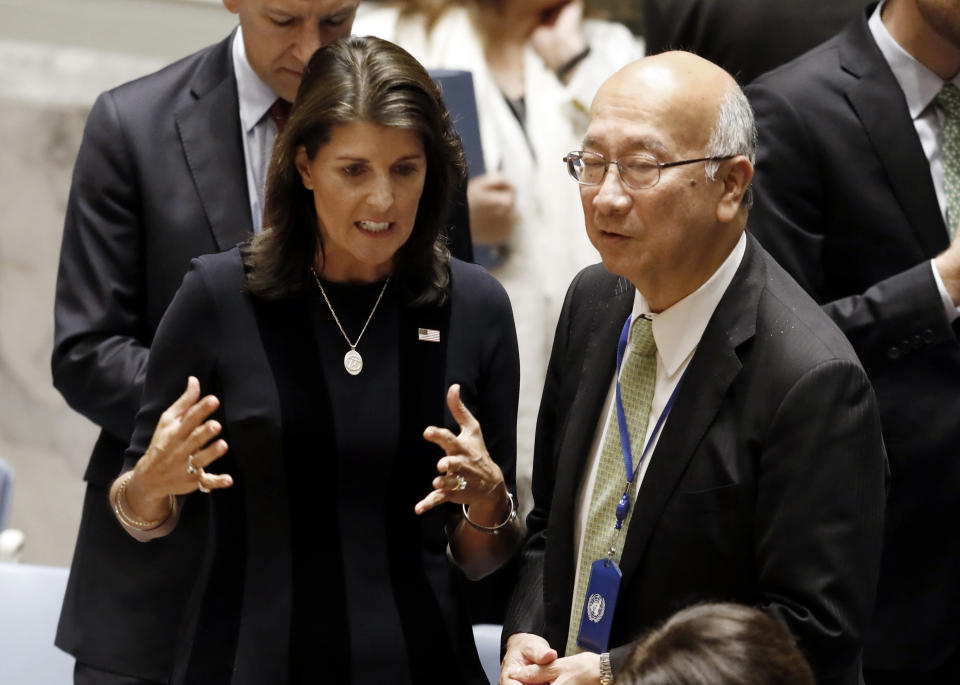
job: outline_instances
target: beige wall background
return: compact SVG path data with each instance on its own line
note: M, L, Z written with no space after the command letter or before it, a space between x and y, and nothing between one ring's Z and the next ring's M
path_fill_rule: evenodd
M0 0L0 177L0 365L0 456L14 467L15 477L10 525L26 533L25 563L65 566L70 564L84 490L82 474L96 435L95 426L68 408L51 384L49 361L52 346L54 290L61 232L72 170L88 109L99 92L148 72L225 36L236 22L217 0ZM590 7L609 10L612 18L622 18L639 28L639 0L589 0Z
M0 0L0 151L0 280L0 454L15 470L10 525L25 532L24 562L65 566L70 563L83 494L82 474L97 432L91 423L69 409L51 385L49 362L53 332L53 302L60 239L71 174L88 109L100 91L154 70L226 35L235 26L235 18L214 0Z

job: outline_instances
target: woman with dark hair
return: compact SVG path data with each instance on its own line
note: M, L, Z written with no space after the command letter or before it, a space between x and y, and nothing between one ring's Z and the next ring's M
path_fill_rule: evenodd
M737 604L701 604L679 611L663 625L642 638L630 657L625 668L615 678L616 685L816 685L811 670L786 627L760 610Z
M578 193L567 192L565 168L558 160L581 144L587 126L589 109L598 86L617 70L643 55L643 44L621 25L591 17L584 0L392 0L382 3L362 2L353 29L398 43L429 68L466 70L472 73L485 174L472 177L468 186L470 229L478 261L484 259L492 274L505 286L516 315L522 372L518 422L518 488L522 513L532 508L531 481L534 434L547 363L561 306L571 280L583 268L600 259L587 238Z
M199 578L183 633L174 682L205 683L323 682L447 684L485 682L456 585L457 574L480 578L506 562L520 538L513 489L519 368L516 335L507 294L483 269L450 258L440 232L464 169L461 148L434 81L407 52L380 39L350 37L318 50L307 67L289 120L277 141L267 182L267 229L245 246L195 260L153 340L143 401L124 472L110 491L119 523L140 541L176 535L180 507L209 505L211 513L203 578ZM187 390L165 410L190 374ZM200 386L213 393L200 399Z

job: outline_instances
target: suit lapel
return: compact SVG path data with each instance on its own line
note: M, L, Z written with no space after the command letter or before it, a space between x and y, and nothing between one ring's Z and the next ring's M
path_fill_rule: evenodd
M233 33L210 53L198 70L191 87L193 102L177 112L175 117L183 151L218 249L225 250L246 239L252 230L236 82L232 66L231 49Z
M758 254L755 240L748 236L748 245L741 265L714 312L684 376L673 408L664 426L639 492L624 546L621 567L627 585L634 578L663 510L675 491L691 459L725 399L728 389L742 368L735 348L754 335L760 293L763 287L765 270Z
M420 634L425 639L407 642L407 655L411 682L427 685L446 682L450 675L461 672L456 660L457 636L451 634L445 614L446 605L439 600L424 566L424 554L418 551L443 549L445 542L444 526L453 506L440 507L420 516L415 515L409 493L427 494L443 450L423 439L422 431L429 425L440 426L451 424L446 421L447 343L449 339L450 299L441 307L402 308L398 331L399 366L398 404L400 408L399 441L390 473L387 511L393 512L387 524L388 545L391 550L390 576L394 588L403 588L395 596L398 614L406 635ZM423 341L418 333L423 328L439 332L439 342Z
M600 286L594 301L582 359L583 365L577 377L573 399L567 415L566 424L562 427L561 446L556 464L556 480L550 514L550 543L546 548L545 568L552 570L544 575L544 597L553 599L546 605L546 621L548 626L562 626L564 640L571 607L577 550L574 546L575 513L578 493L585 475L584 470L598 424L607 420L602 413L603 405L615 371L617 341L624 322L632 309L635 289L626 279L613 277Z
M556 492L564 493L577 490L581 481L582 472L599 422L607 420L601 413L615 370L617 342L624 323L632 310L634 298L634 289L625 279L617 278L612 295L599 298L593 312L583 362L578 381L580 391L576 393L570 409L568 423L564 430L565 437L558 465Z
M865 19L861 19L844 30L839 45L840 67L855 78L846 89L847 99L859 118L888 177L894 193L926 254L933 256L948 247L948 237L935 193L928 160L918 139L902 90L874 40Z

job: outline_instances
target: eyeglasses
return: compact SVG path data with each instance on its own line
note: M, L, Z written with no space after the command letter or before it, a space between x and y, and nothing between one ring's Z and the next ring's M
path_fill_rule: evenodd
M609 166L615 164L619 170L620 178L627 187L634 189L644 189L652 187L658 183L662 169L700 162L714 161L718 162L730 159L735 155L702 158L663 163L648 155L637 154L625 156L617 160L606 160L601 154L587 151L573 151L564 156L563 160L566 164L569 175L580 185L595 186L602 184Z

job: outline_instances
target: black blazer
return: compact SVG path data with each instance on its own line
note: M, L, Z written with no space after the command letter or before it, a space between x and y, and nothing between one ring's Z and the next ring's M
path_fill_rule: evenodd
M860 641L871 610L879 562L883 512L885 461L873 391L847 341L820 309L751 238L741 265L710 320L687 371L640 488L622 557L623 579L611 636L611 655L615 674L640 634L690 603L711 599L766 606L790 627L822 683L858 683ZM634 287L597 265L584 270L572 283L559 321L538 421L533 483L535 505L530 515L519 584L508 613L505 633L530 632L544 635L553 647L563 650L569 621L577 551L574 547L575 501L605 397L613 377L618 334L633 305Z
M179 535L147 546L136 542L118 527L107 502L106 487L119 472L140 402L149 350L158 323L194 256L226 249L242 240L252 231L230 37L153 74L102 94L91 110L76 162L66 215L57 284L55 344L52 365L54 383L70 405L102 428L85 475L88 489L56 643L82 661L101 669L166 682L185 598L196 574L204 530L198 508L185 513Z
M877 393L892 476L876 614L866 641L865 665L881 669L932 669L960 648L960 536L940 534L941 524L960 519L960 324L949 326L928 260L948 247L948 235L934 190L929 167L898 84L866 26L872 6L838 36L794 62L761 78L746 91L757 113L760 141L755 182L754 232L771 253L825 309L850 339Z
M66 215L57 284L52 370L54 383L70 406L102 428L85 473L88 487L56 644L88 665L158 681L167 680L184 599L194 578L204 532L203 511L185 512L176 537L142 546L119 529L107 504L107 485L118 475L140 403L148 354L157 325L194 257L227 249L244 240L252 230L231 46L232 36L148 76L101 94L90 113L76 162ZM459 192L451 219L450 248L455 255L472 259L465 186ZM148 606L150 610L130 611L130 606Z
M743 84L748 83L762 73L786 62L832 36L854 17L865 0L808 0L804 2L784 2L780 0L737 0L733 2L722 0L644 0L644 34L648 55L674 49L689 50L721 66Z
M197 375L202 388L222 399L217 416L231 450L209 470L233 474L234 486L226 490L187 496L184 509L210 507L212 514L205 559L178 648L172 683L249 684L303 682L303 673L323 673L323 682L365 682L350 673L349 665L363 659L388 665L406 657L415 685L484 684L465 607L458 596L458 572L446 556L445 522L457 509L450 504L417 517L412 506L428 493L443 451L421 437L427 424L459 430L445 406L446 390L451 383L461 383L461 397L480 422L488 448L501 467L509 489L513 490L519 369L516 335L510 303L502 286L480 267L452 260L451 295L444 307L410 308L389 304L389 292L367 331L364 374L398 375L396 391L371 401L359 390L353 400L342 387L363 387L332 380L321 359L317 319L330 317L318 292L270 303L244 293L241 253L237 249L197 259L158 329L150 360L143 401L128 454L130 467L145 451L161 412L182 392L183 377ZM384 559L409 654L371 654L363 641L351 641L350 622L376 635L358 592L382 597L384 589L352 587L344 575L362 573L337 552L351 545L368 547L370 559ZM336 452L337 432L375 425L388 442L396 434L396 448L370 462ZM365 514L347 515L359 509L387 514L386 537L359 522ZM379 501L364 504L341 494L358 488ZM418 328L439 330L439 342L420 342ZM404 682L399 669L380 682ZM368 347L372 338L391 342L378 348ZM347 348L338 335L337 359Z

